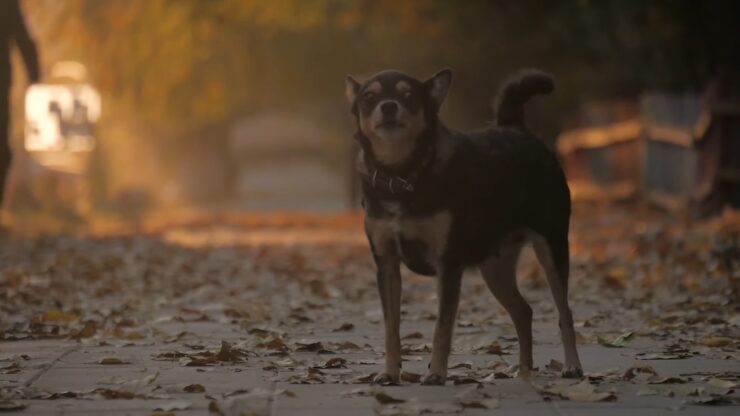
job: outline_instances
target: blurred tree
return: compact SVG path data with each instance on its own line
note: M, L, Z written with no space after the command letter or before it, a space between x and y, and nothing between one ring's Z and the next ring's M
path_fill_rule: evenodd
M499 79L521 66L540 66L555 73L565 93L562 99L570 108L579 98L632 93L646 87L683 89L701 87L720 65L737 66L740 31L732 20L740 10L737 1L604 1L570 0L543 2L409 0L402 2L383 0L214 0L205 2L193 0L67 0L58 6L52 39L73 38L71 51L89 66L99 87L151 121L189 125L224 121L234 114L266 105L319 101L338 95L341 76L346 72L367 73L383 67L398 67L426 75L442 65L456 67L456 95L472 101L470 109L488 101ZM40 7L48 6L49 0L30 0ZM474 118L480 118L487 109L483 105Z
M94 84L102 91L106 105L106 123L135 119L141 130L160 140L190 137L188 132L209 131L208 126L223 126L246 113L278 108L307 112L340 132L344 127L343 76L350 72L361 76L390 66L423 77L447 65L456 70L450 102L443 110L453 126L476 127L491 117L490 102L500 81L518 68L534 66L554 73L557 83L556 94L534 107L531 113L544 136L555 137L565 116L587 100L631 96L647 88L686 90L700 88L721 68L739 72L740 26L733 20L740 15L740 2L731 0L692 1L688 0L562 0L557 2L488 0L449 1L445 0L126 0L26 0L31 25L40 32L38 40L46 58L76 59L88 66ZM177 152L162 152L161 160Z

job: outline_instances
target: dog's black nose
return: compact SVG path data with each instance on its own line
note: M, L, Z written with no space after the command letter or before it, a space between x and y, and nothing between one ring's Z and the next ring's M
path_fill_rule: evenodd
M392 101L387 101L383 103L382 103L380 107L382 114L385 116L395 115L398 109L398 105L396 102Z

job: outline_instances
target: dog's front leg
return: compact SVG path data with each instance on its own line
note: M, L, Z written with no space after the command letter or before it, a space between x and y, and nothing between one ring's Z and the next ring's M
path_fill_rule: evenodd
M433 345L431 361L428 374L424 378L421 384L430 385L445 385L452 336L459 302L462 272L462 268L455 266L442 267L438 275L437 289L439 302L438 309L438 314L433 337Z
M400 271L400 261L397 255L388 252L376 257L377 271L377 283L383 310L385 329L385 371L377 376L374 381L381 384L398 383L401 369L400 317L401 313L401 301L402 285Z

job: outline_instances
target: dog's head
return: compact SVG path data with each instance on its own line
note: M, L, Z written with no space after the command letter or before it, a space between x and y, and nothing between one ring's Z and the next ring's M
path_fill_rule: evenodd
M346 76L346 96L357 121L358 128L367 139L377 160L382 163L390 166L402 163L418 145L421 137L437 119L437 113L446 96L451 80L451 70L445 69L423 82L398 71L383 71L374 75L362 84L350 76Z

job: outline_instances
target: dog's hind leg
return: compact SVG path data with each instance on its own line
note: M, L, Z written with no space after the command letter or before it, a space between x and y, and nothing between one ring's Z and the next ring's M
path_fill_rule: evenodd
M498 256L492 256L487 259L480 268L482 274L491 292L506 310L509 314L515 326L519 343L519 375L526 378L533 365L532 350L532 310L519 291L516 279L516 269L519 256L523 243L523 238L509 238L502 246Z
M437 277L438 313L433 338L432 355L428 373L421 382L425 385L444 385L446 380L447 368L451 345L451 340L458 308L462 275L463 271L462 267L454 266L441 267Z
M559 315L559 324L565 356L565 365L562 375L567 378L577 378L582 377L583 373L576 346L576 339L572 314L568 302L569 252L567 234L558 238L552 237L548 239L539 234L532 233L530 237L538 259L544 269Z

